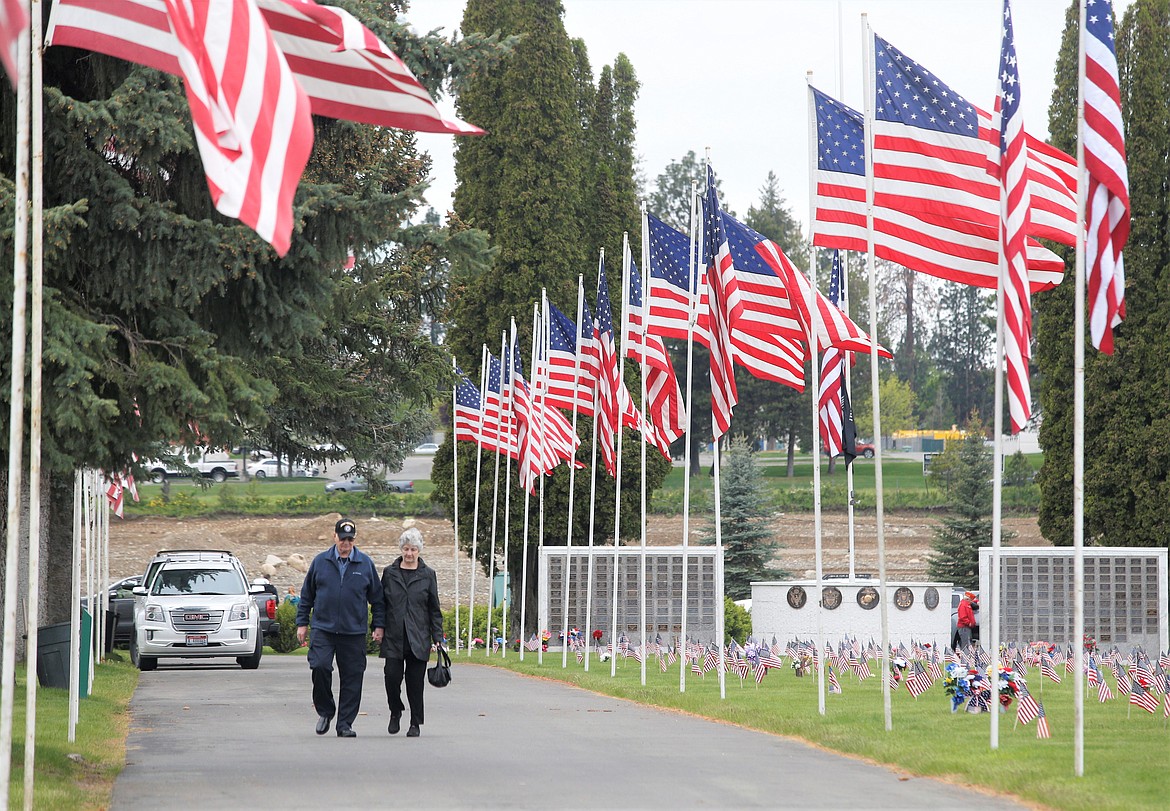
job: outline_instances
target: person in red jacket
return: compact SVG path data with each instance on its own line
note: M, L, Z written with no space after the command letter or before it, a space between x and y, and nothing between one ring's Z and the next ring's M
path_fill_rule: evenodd
M974 612L978 610L978 596L968 590L958 605L957 616L957 629L961 649L971 646L973 630L979 625Z

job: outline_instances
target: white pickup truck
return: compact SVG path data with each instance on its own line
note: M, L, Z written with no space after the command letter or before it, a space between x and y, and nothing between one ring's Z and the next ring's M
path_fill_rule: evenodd
M198 475L220 483L231 477L239 477L239 461L225 451L208 451L181 448L164 458L143 460L142 465L149 475L152 482L159 483L168 478Z

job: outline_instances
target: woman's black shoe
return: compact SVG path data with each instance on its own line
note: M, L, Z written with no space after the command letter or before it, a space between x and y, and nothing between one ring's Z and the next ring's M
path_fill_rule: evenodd
M389 734L393 735L398 733L400 730L400 716L391 714L387 730Z
M420 729L418 725L412 725L409 727L406 737L420 737Z

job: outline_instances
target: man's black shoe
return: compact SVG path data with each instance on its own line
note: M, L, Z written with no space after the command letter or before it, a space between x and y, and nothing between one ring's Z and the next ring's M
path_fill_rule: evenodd
M336 736L346 738L351 738L356 737L356 732L352 728L339 726L336 731Z
M324 715L320 715L317 722L315 730L317 735L323 735L328 732L332 717Z
M392 735L397 734L400 730L400 715L392 714L389 721L387 732Z
M418 725L412 725L409 727L406 737L420 737L420 729Z

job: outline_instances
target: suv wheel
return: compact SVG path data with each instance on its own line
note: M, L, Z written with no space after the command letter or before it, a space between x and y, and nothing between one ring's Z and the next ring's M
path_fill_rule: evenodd
M874 458L875 454L874 450L870 449L866 449L863 453L864 458L870 459Z
M216 483L221 483L225 482L227 478L227 474L225 470L221 468L217 468L212 471L211 476L212 481Z
M162 469L156 469L151 471L151 476L150 476L152 483L159 484L163 482L166 478L166 472Z
M237 662L244 669L258 669L262 658L263 640L257 629L257 636L255 649L253 655L237 657Z

